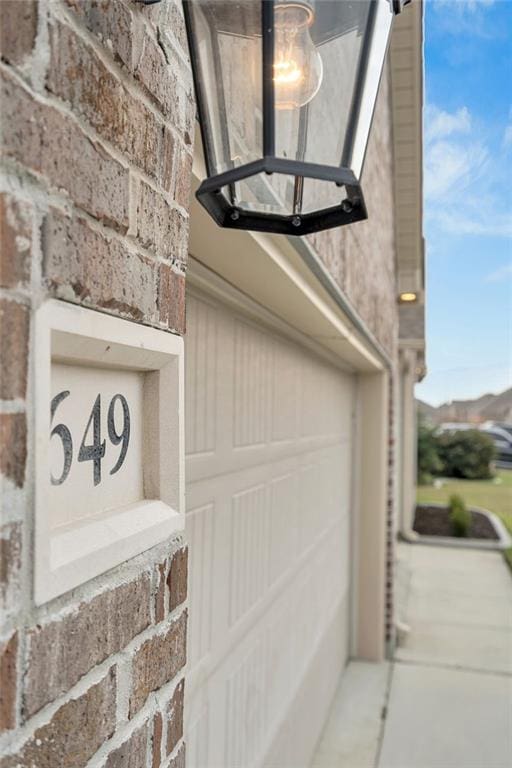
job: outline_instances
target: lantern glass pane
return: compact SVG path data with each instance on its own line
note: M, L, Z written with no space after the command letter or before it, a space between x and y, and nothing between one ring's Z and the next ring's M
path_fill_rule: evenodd
M298 212L299 208L301 213L306 214L322 208L337 207L346 196L346 191L344 187L339 187L333 182L274 173L270 176L263 172L223 188L222 192L230 204L242 210L258 213L276 214L284 216L291 216Z
M287 18L281 8L287 9L295 0L275 1L275 32L274 55L276 152L277 156L304 162L351 168L353 149L360 123L359 117L366 78L376 74L368 68L376 26L377 6L384 5L384 23L390 27L392 15L388 0L323 0L296 2L303 12L297 11L295 18ZM289 83L277 83L276 78L284 79L283 72L287 74ZM380 77L381 66L377 74L377 84Z
M210 174L218 174L262 157L262 75L261 8L260 3L253 0L195 0L190 4L192 28L195 40L196 65L198 70L203 108L202 119Z

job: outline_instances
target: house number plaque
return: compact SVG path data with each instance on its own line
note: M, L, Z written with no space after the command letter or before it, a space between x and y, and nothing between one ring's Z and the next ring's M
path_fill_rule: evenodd
M38 606L147 551L184 528L184 514L183 339L172 334L60 301L48 300L36 311L34 348L35 352L35 539L34 600Z

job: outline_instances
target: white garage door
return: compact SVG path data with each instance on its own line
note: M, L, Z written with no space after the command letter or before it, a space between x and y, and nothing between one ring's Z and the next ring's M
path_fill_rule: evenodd
M187 762L189 768L249 766L307 766L347 654L349 633L351 432L354 378L266 326L220 302L195 292L188 297L186 353L187 529L190 551L189 592L189 667L186 712Z

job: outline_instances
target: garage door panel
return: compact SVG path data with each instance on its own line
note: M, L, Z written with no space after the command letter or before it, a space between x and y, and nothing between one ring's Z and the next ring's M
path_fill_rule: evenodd
M294 696L286 709L286 717L274 725L267 738L267 750L258 764L267 768L301 768L309 765L312 751L311 733L320 733L328 714L329 709L347 654L346 620L348 615L346 601L342 601L321 637L321 643L312 655L312 660L302 681L302 685L294 690ZM307 727L297 727L298 723L307 724ZM327 658L330 664L324 663Z
M299 553L299 530L297 525L299 496L298 491L298 478L295 470L283 474L279 472L270 484L270 515L269 538L269 559L268 582L269 587L282 577L296 560Z
M209 478L189 486L187 493L187 534L190 543L191 571L191 606L198 606L209 601L215 606L216 622L223 615L227 616L228 627L240 619L267 591L281 576L294 567L299 556L307 552L335 519L341 519L349 508L349 488L333 487L332 468L339 466L346 454L343 444L331 448L287 458L279 462L252 467L241 472ZM191 623L194 631L194 612L192 608ZM218 630L222 638L223 627Z
M234 322L233 335L234 405L232 418L233 424L233 447L265 445L268 440L269 425L270 391L270 378L272 347L272 341L268 336L242 321L238 320Z
M297 518L293 516L296 500L294 489L296 482L297 458L289 458L272 466L273 474L269 476L268 466L252 467L242 473L210 479L189 486L187 492L186 530L190 548L190 601L192 608L190 616L190 665L194 665L210 650L213 636L218 636L222 645L224 634L265 592L272 578L272 558L277 559L279 542L284 540L284 552L289 552L290 540L286 538L284 518L296 526ZM281 503L272 525L274 529L281 519L281 539L275 539L269 533L271 511L275 510L278 499ZM293 563L293 557L282 560L288 569ZM281 492L277 497L273 484L275 479ZM282 480L283 476L291 478L285 484Z
M294 455L305 454L334 446L340 445L340 435L336 436L327 435L303 438L294 440L247 446L235 448L231 446L222 451L220 448L210 457L203 455L187 455L187 483L194 483L205 479L214 479L220 475L234 474L254 466L270 465Z
M275 339L273 345L273 353L271 377L272 389L272 408L270 430L270 442L275 443L289 443L297 439L299 432L298 428L300 413L300 356L297 349L283 342L279 339Z
M211 502L195 508L189 507L187 514L187 539L189 544L190 562L188 585L190 603L194 606L189 618L189 636L188 651L189 663L193 666L210 651L212 642L212 624L214 573L215 516L215 502Z
M347 619L347 594L338 595L334 602L322 587L322 580L318 573L327 553L329 544L327 535L316 557L309 561L287 591L276 599L265 614L215 666L207 683L210 712L204 704L200 719L194 721L193 712L190 713L191 726L188 730L189 759L191 766L215 765L224 768L259 765L268 746L268 741L275 725L282 721L301 686L301 682L323 641L325 630L337 616L345 628ZM330 671L334 676L342 666L346 657L346 637L336 650L337 668ZM199 752L205 741L209 746L208 763L194 762L191 756ZM217 726L211 716L212 702L219 715ZM327 666L332 666L329 657Z
M302 552L306 550L314 540L325 525L326 524L327 510L325 505L320 511L320 515L318 508L321 503L318 494L318 487L321 483L322 465L316 462L306 464L300 468L300 514L299 518L300 542L300 547Z
M331 366L319 364L317 360L306 353L302 353L301 358L300 387L300 437L313 437L320 436L324 438L331 437L350 436L350 419L351 397L343 377Z
M286 342L269 332L263 332L246 320L233 318L225 308L212 306L209 301L193 296L188 305L186 426L187 432L187 470L189 482L277 459L290 453L311 450L344 438L350 440L350 416L347 411L346 383L337 370L315 359L298 345ZM325 403L333 401L334 407L326 412ZM207 330L206 341L202 336Z
M189 676L186 711L189 766L259 766L273 738L272 729L283 722L304 681L335 614L341 622L345 647L349 633L348 600L350 565L350 485L353 377L314 357L312 353L215 300L196 295L188 305L187 374L187 418L201 422L187 427L187 498L187 534L190 550ZM208 324L209 342L199 344L199 330ZM344 661L327 657L321 663L333 667ZM308 730L307 720L294 726Z
M229 529L231 537L229 593L229 627L246 614L249 609L263 596L266 590L268 569L269 517L268 486L261 484L234 495L232 499Z
M185 357L187 390L186 395L186 417L185 422L187 455L208 457L215 453L217 432L217 390L218 332L219 314L217 308L205 300L200 300L191 296L187 302L187 314L194 319L187 329L187 353Z
M189 766L201 767L219 765L218 761L213 763L214 758L210 746L210 734L212 730L210 722L210 714L211 710L208 701L196 700L193 705L189 705L188 691L187 690L188 720L186 750L187 762ZM205 690L205 699L207 694Z
M190 548L190 648L189 659L191 668L212 649L223 649L227 633L260 601L273 599L272 587L301 567L300 556L307 559L316 546L318 539L327 534L332 535L335 554L326 558L343 564L344 559L336 556L342 546L346 545L349 531L339 527L348 521L348 515L323 518L318 509L303 496L300 501L308 516L305 524L297 512L300 473L305 469L299 464L291 471L291 462L275 467L275 476L265 478L265 468L253 469L237 480L238 493L226 494L225 478L218 478L213 488L204 483L192 489L188 495L187 532ZM318 475L318 463L312 466L311 483ZM340 583L339 576L335 576L334 583ZM324 563L319 573L326 572ZM257 484L258 479L266 482Z

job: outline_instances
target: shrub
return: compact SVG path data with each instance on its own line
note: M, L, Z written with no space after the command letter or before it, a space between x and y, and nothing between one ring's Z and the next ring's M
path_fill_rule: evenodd
M457 494L452 494L449 499L449 516L454 535L458 537L467 537L468 535L472 520L471 512L468 510L462 497Z
M442 433L437 439L439 457L442 463L442 471L445 476L472 479L487 479L491 477L491 463L495 455L495 447L490 437L477 430L460 430L460 431Z
M417 472L418 476L417 480L420 485L430 483L433 475L438 474L442 469L442 464L438 452L436 428L428 426L419 416L418 427L417 450Z

